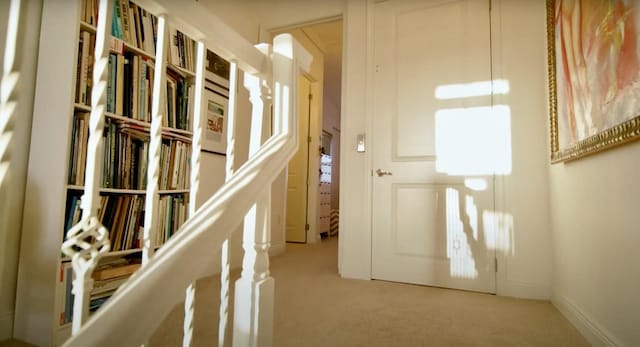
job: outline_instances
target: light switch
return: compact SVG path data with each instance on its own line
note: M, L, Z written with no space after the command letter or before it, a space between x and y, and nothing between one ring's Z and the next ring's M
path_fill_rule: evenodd
M357 152L365 152L365 135L363 134L358 134L357 137Z

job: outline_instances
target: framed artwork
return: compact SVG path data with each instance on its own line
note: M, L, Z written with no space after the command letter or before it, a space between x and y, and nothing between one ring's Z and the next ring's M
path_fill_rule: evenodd
M207 61L205 81L206 115L202 145L202 150L213 154L226 155L227 127L228 115L229 91L230 63L220 57L211 51L207 51Z
M547 26L550 117L551 161L555 163L583 157L640 138L640 1L616 0L547 0Z
M226 131L227 123L227 111L228 99L208 89L205 89L206 103L206 119L203 127L202 150L215 154L226 155L227 135Z

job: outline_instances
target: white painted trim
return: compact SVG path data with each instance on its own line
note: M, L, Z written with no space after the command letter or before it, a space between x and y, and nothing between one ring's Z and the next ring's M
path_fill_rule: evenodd
M0 341L6 340L12 338L13 326L14 311L6 311L0 314Z
M284 242L281 243L273 244L270 245L269 252L270 257L277 256L283 254L286 250L286 246Z
M564 315L593 346L606 346L610 347L621 346L625 345L619 341L606 329L599 324L585 312L567 298L559 294L554 288L552 295L552 304Z
M550 295L549 290L546 288L534 283L518 282L501 279L501 275L505 275L499 271L496 275L497 277L496 294L500 296L512 297L528 299L545 300L550 300Z

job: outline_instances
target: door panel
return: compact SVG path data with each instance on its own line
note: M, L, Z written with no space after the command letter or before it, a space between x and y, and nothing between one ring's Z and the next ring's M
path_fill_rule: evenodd
M307 204L308 191L307 186L308 151L309 113L309 104L310 82L305 76L299 76L299 83L298 99L299 119L299 146L298 150L290 161L287 170L287 186L286 219L286 242L306 242Z
M456 132L444 132L460 114L467 115L466 109L491 106L491 93L477 93L471 97L455 94L456 86L491 80L489 32L489 9L487 0L435 1L394 0L375 4L374 33L373 170L380 169L393 174L373 178L373 217L372 278L495 293L494 250L487 247L485 240L492 239L493 230L482 221L493 213L493 175L486 172L438 172L436 167L448 167L438 162L444 158L438 144L447 143L454 148L474 147ZM464 185L467 178L482 179L485 187L476 191ZM455 92L443 95L437 93L443 88Z

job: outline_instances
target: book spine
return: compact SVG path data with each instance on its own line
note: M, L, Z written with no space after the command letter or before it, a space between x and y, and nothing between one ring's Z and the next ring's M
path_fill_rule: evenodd
M122 26L124 39L127 43L132 44L130 32L130 24L128 0L117 0L119 3L119 9L120 9L119 13L121 17Z

